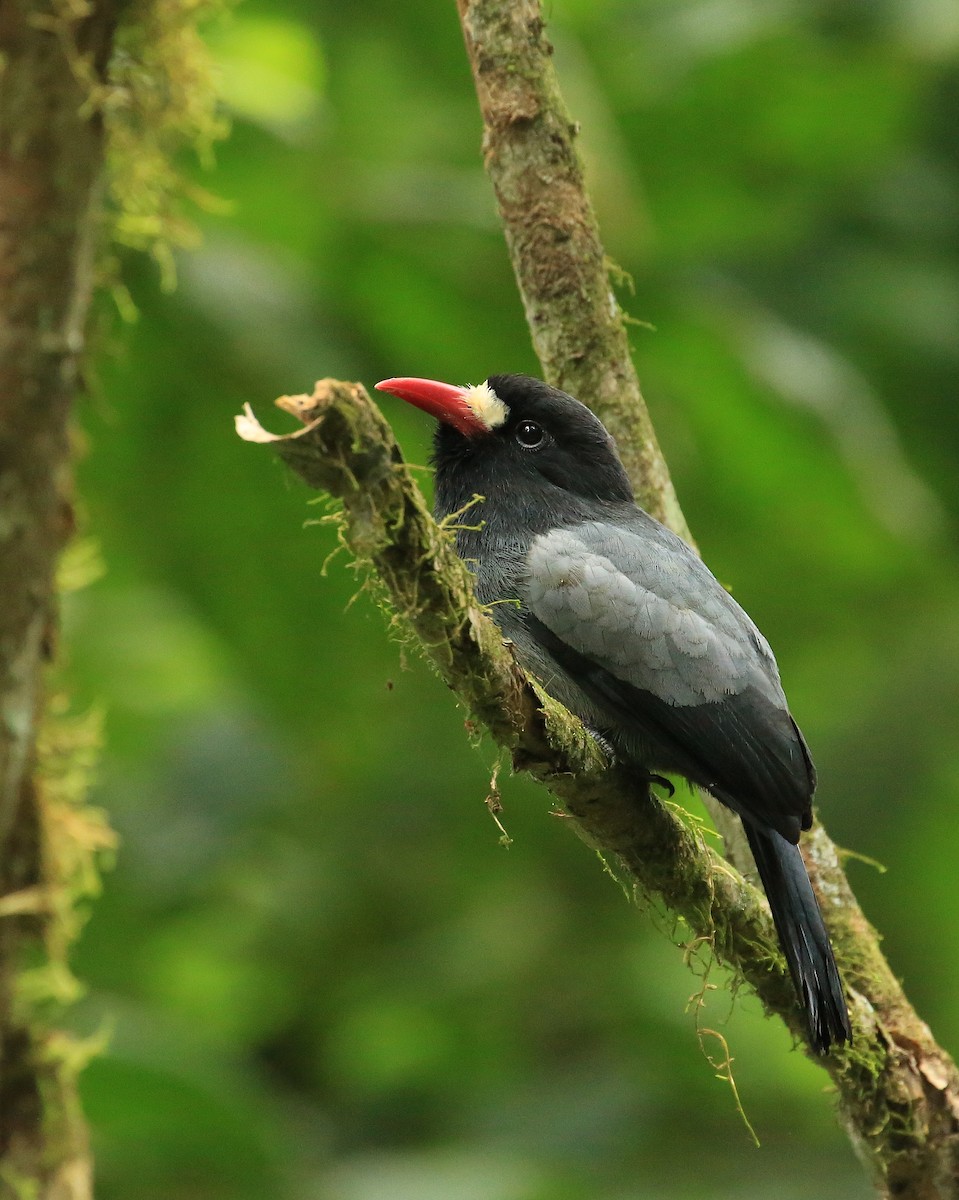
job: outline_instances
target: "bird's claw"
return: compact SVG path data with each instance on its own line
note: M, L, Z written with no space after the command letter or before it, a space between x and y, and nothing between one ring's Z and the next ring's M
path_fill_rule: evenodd
M670 780L658 774L650 773L647 778L647 782L651 785L655 784L664 788L667 793L667 799L671 799L675 794L675 788Z

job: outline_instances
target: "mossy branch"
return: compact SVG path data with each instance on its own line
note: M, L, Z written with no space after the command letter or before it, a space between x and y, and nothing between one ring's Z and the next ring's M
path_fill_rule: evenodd
M434 521L386 422L361 385L322 380L311 396L283 397L276 404L304 421L304 428L283 437L266 433L249 412L237 418L237 431L245 440L270 444L309 485L337 497L343 504L342 538L358 563L369 568L386 591L392 608L465 708L510 755L513 765L546 785L562 804L579 834L598 850L619 856L634 881L685 919L697 938L707 938L721 960L739 968L771 1010L780 1014L799 1037L802 1027L766 906L760 894L706 844L700 833L683 822L674 810L607 762L599 746L577 719L535 687L518 666L498 630L475 599L470 574L456 554L450 532Z
M360 386L323 381L311 396L279 402L308 424L296 434L275 440L246 417L239 429L248 440L273 441L281 454L308 482L341 498L345 508L344 539L381 579L395 608L459 698L511 755L515 767L531 774L557 795L584 840L619 859L638 885L661 899L755 988L767 1009L780 1015L798 1038L803 1029L763 898L665 806L608 765L578 722L542 695L526 680L472 596L469 577L443 532L433 523L384 421ZM544 376L593 405L616 436L642 505L682 535L689 536L643 402L574 145L576 131L563 106L538 5L529 0L457 0L484 118L484 152ZM882 1194L917 1198L959 1197L959 1078L955 1066L908 1004L848 886L835 847L818 827L806 841L807 858L833 937L851 1001L855 1043L822 1061L837 1086L842 1122Z
M343 503L342 537L355 558L373 572L387 592L392 607L461 702L511 756L513 765L547 786L563 806L579 836L605 854L616 856L635 883L687 921L693 939L706 939L718 957L752 985L768 1011L779 1015L799 1040L804 1028L763 897L672 810L609 763L578 721L530 684L473 596L469 573L456 555L448 532L434 522L382 415L360 385L323 380L310 396L282 397L277 404L303 421L305 427L283 437L266 433L249 412L237 420L237 431L247 441L269 443L309 485L332 494ZM844 1122L877 1178L908 1183L897 1195L953 1197L958 1138L959 1078L953 1064L909 1007L849 889L830 886L822 900L850 994L855 1043L821 1060L837 1085ZM817 855L840 873L832 844L816 829ZM938 1190L913 1191L911 1181L921 1176L927 1184L938 1175Z

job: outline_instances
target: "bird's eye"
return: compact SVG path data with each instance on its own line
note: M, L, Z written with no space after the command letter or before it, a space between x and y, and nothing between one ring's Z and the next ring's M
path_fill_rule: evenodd
M525 420L516 425L515 438L522 448L529 450L539 450L547 443L548 435L544 428L536 422Z

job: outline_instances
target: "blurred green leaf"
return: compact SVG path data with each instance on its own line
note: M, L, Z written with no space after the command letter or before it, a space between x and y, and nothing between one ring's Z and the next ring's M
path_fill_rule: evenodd
M230 24L221 28L211 41L219 70L219 85L222 98L236 115L259 124L269 131L286 138L302 135L317 118L325 85L325 68L317 35L303 24L289 18L247 15L241 10Z

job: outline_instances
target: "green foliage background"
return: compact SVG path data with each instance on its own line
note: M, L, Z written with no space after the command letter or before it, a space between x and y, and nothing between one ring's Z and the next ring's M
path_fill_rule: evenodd
M764 1145L753 1149L729 1092L702 1053L685 1001L701 984L683 965L684 929L641 899L633 904L531 785L501 777L508 851L484 808L495 752L471 747L446 689L394 641L342 556L321 570L335 543L311 497L264 452L233 437L232 416L249 400L272 427L268 402L328 374L366 382L401 373L474 383L493 371L537 370L479 156L480 126L453 3L258 1L208 30L234 130L196 179L230 206L202 218L203 246L178 261L179 287L164 293L157 268L131 254L123 269L140 315L126 328L114 317L84 414L83 503L109 569L66 605L70 673L78 704L106 708L108 740L95 800L110 809L122 846L75 957L90 992L74 1013L81 1031L111 1030L109 1048L82 1076L104 1200L261 1200L625 1200L629 1197L854 1200L869 1195L818 1072L746 995L732 1002L718 967L701 1021L729 1039L742 1102ZM912 997L946 1047L959 1051L957 833L959 410L959 17L953 1L557 0L547 14L610 254L636 281L632 338L648 398L689 519L708 561L776 646L791 702L818 759L821 812L836 840L887 865L887 874L853 862L854 883ZM426 463L430 430L421 415L384 400L411 460Z

